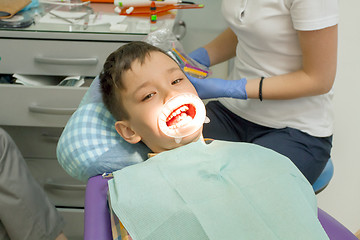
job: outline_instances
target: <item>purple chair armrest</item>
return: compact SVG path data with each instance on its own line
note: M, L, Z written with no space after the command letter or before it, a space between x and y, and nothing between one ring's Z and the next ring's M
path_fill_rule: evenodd
M358 238L340 223L328 214L322 210L318 208L318 217L325 231L331 240L358 240Z
M107 204L107 197L108 185L107 183L108 179L105 179L100 175L89 178L86 189L85 198L84 221L84 240L108 240L106 239L112 240L112 235L110 217Z

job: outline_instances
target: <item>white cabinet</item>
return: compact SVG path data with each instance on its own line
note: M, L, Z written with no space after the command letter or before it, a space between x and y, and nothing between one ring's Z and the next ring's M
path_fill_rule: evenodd
M58 207L58 210L63 217L66 223L67 223L64 230L69 240L84 240L83 235L84 223L83 219L84 211L83 209L74 209ZM70 236L69 232L70 233L72 234Z
M29 167L30 172L44 189L50 200L64 217L66 225L64 231L69 240L83 239L84 221L84 200L86 183L78 181L67 174L59 164L56 157L56 148L58 140L69 118L77 108L88 87L70 87L48 86L33 87L11 84L0 84L0 127L4 128L14 140L24 157ZM62 37L69 35L70 39L56 39L57 32L50 32L18 31L0 29L0 74L17 74L64 76L78 75L94 77L99 74L107 56L113 51L127 42L142 39L146 34L128 34L108 35L99 33L87 34L76 33L73 35L65 32Z
M3 84L0 87L0 126L5 129L14 140L20 150L26 161L30 171L35 178L44 189L50 200L64 217L66 225L64 231L69 240L83 239L83 230L84 200L86 183L77 180L69 176L59 164L56 158L56 149L57 143L66 124L71 115L77 108L81 100L88 88L84 87L77 88L67 87L46 86L42 87L28 87L19 85Z
M0 125L23 126L61 127L64 127L72 113L76 110L81 100L87 89L84 87L77 88L73 87L58 87L54 86L50 87L46 86L42 87L28 87L19 85L7 84L2 84L0 87L0 111L1 109L0 121Z
M30 87L11 84L0 84L0 127L4 128L12 137L22 153L32 174L44 189L51 201L65 218L66 226L64 232L70 240L83 239L85 183L79 181L69 176L59 164L56 158L56 150L57 142L70 116L77 108L88 87L64 87L52 86ZM65 76L79 75L93 78L99 74L108 55L122 45L132 41L139 41L145 38L150 29L150 23L143 19L127 18L121 23L127 26L127 30L121 33L109 31L110 24L95 26L89 26L86 30L82 28L77 29L61 24L44 24L38 23L23 29L8 29L0 28L0 74L14 74ZM101 12L102 16L114 14L112 4L90 3L94 10ZM173 24L176 16L175 12L169 16L165 17L157 22L164 23L169 22ZM144 23L148 27L144 29Z
M46 39L42 40L36 39L0 39L0 46L6 46L5 48L1 47L1 52L0 73L6 73L31 74L70 76L72 75L95 76L99 74L107 56L119 47L125 43L117 42L113 42L99 41L95 43L90 41L60 40L51 40Z
M56 158L56 148L58 140L68 119L71 115L71 111L58 113L57 110L62 109L75 109L86 90L86 88L73 91L70 89L60 89L43 87L41 88L32 88L20 86L0 86L0 126L5 129L14 140L24 157L31 173L43 188L47 194L50 200L64 217L66 225L64 231L69 240L83 239L83 232L84 200L86 183L77 180L69 176L59 164ZM33 112L31 109L32 103L39 103L42 108L48 110L44 112ZM65 100L64 104L60 104L62 98L57 98L58 102L50 100L46 101L40 101L41 99L45 100L48 93L48 98L57 97L62 93ZM5 101L10 94L14 99L15 95L18 101Z

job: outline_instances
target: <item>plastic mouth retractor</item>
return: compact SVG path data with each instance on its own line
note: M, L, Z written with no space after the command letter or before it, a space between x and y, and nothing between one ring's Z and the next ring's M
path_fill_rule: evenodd
M194 133L200 129L204 123L206 119L206 112L204 104L198 96L191 94L181 94L175 96L170 99L165 103L161 112L158 118L158 124L161 131L166 135L174 138L177 143L181 143L181 139Z

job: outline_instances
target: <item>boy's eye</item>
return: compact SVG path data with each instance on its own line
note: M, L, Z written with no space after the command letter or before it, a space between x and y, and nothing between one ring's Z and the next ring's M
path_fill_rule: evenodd
M151 98L155 95L155 93L151 93L147 95L141 100L144 101L145 101Z
M184 79L177 79L175 80L170 84L174 85L179 83Z

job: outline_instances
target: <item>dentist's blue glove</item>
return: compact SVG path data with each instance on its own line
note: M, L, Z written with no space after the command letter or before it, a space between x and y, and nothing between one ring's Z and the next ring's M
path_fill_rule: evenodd
M227 80L216 78L208 78L202 79L196 78L186 74L188 78L194 86L200 98L203 99L216 98L225 97L241 99L247 99L247 95L245 87L247 83L246 77L239 80Z
M206 49L201 47L195 50L188 54L189 58L190 57L199 63L207 67L210 67L210 59L208 53Z

